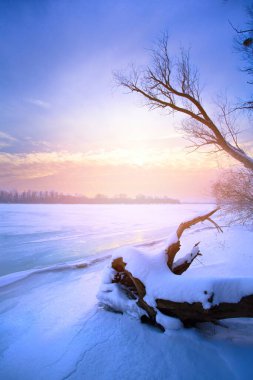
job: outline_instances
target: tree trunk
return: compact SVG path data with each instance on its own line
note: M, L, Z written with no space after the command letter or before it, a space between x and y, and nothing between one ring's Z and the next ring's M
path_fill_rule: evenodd
M236 303L231 303L223 302L217 305L213 306L209 309L204 309L200 302L191 303L183 302L176 302L168 300L158 299L156 301L157 305L157 309L164 314L169 316L178 318L186 325L193 325L199 322L215 322L216 320L232 318L253 318L253 295L252 295L242 297L240 301Z

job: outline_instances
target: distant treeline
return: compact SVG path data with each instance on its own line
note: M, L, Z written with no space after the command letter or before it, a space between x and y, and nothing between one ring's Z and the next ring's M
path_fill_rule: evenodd
M150 204L154 203L177 204L181 202L179 200L167 197L154 197L146 196L141 194L136 196L135 198L131 198L124 194L120 194L114 197L110 198L102 194L97 194L94 198L87 197L83 195L69 195L60 193L53 191L30 191L30 190L21 192L0 190L0 203L29 204L118 204L122 203L127 204Z

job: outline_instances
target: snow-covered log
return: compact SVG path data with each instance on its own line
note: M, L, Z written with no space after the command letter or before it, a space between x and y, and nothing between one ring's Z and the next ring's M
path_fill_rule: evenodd
M242 297L238 302L220 302L219 304L211 306L209 309L205 309L200 302L191 303L185 302L176 302L167 300L159 299L156 300L156 306L159 311L168 316L178 318L186 325L190 326L195 324L199 322L214 322L221 319L236 318L253 318L253 294L246 296ZM212 305L212 294L211 296L210 302Z
M180 247L180 239L184 231L197 223L207 220L215 225L217 229L222 230L210 217L218 210L216 209L211 212L182 223L168 241L165 250L154 254L127 247L119 249L115 253L111 263L106 272L99 292L98 298L102 304L116 311L126 313L139 318L143 321L159 327L163 330L167 327L177 328L181 322L186 326L193 325L199 322L214 322L220 319L243 317L253 317L253 278L220 278L179 276L187 270L195 258L200 255L198 242L184 258L174 261Z

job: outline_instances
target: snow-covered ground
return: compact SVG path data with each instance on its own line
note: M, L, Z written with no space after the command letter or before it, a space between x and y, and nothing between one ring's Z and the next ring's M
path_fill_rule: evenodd
M0 251L0 347L0 380L60 379L181 379L253 379L253 321L246 319L225 321L225 327L206 324L197 329L167 330L165 334L128 316L109 312L98 306L96 297L104 269L109 261L110 249L126 245L132 245L151 254L160 250L169 234L181 221L213 207L209 205L85 206L48 206L0 205L0 226L1 230ZM252 277L253 254L252 249L252 231L246 227L224 228L224 234L219 234L206 223L187 232L182 240L182 256L199 240L202 254L199 262L195 262L184 276L212 277Z

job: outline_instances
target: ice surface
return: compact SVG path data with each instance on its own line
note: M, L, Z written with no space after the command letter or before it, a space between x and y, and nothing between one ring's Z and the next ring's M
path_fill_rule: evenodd
M9 285L0 287L0 379L9 380L60 379L110 380L123 379L131 380L196 379L234 379L253 380L253 321L240 319L225 322L228 328L205 324L198 329L180 330L177 321L163 334L149 326L143 325L132 315L125 315L109 312L98 307L96 296L108 259L92 263L93 259L108 256L108 248L131 244L139 245L137 249L152 253L164 247L169 234L178 223L213 206L187 205L137 206L102 206L88 209L75 206L44 207L7 205L1 207L0 221L2 234L0 255L2 274L23 277L13 283L10 277L0 278L3 282L9 280ZM190 248L200 239L201 263L196 261L184 277L196 276L205 278L209 276L224 278L252 276L252 231L236 226L220 235L206 223L188 231L183 240L182 255L189 252ZM48 230L52 239L41 243L43 236L34 237L36 233L42 234ZM62 237L76 236L68 244L68 239L52 240L60 229ZM89 235L91 226L96 235ZM19 272L31 271L29 276ZM92 264L83 267L77 263ZM92 236L93 242L85 243ZM29 243L37 239L41 242ZM75 252L71 252L71 243ZM78 245L79 238L83 241Z
M168 237L173 227L179 223L182 218L195 216L198 212L212 206L202 205L93 205L26 205L0 204L0 275L32 269L39 267L49 266L64 262L73 261L128 244L136 244Z

